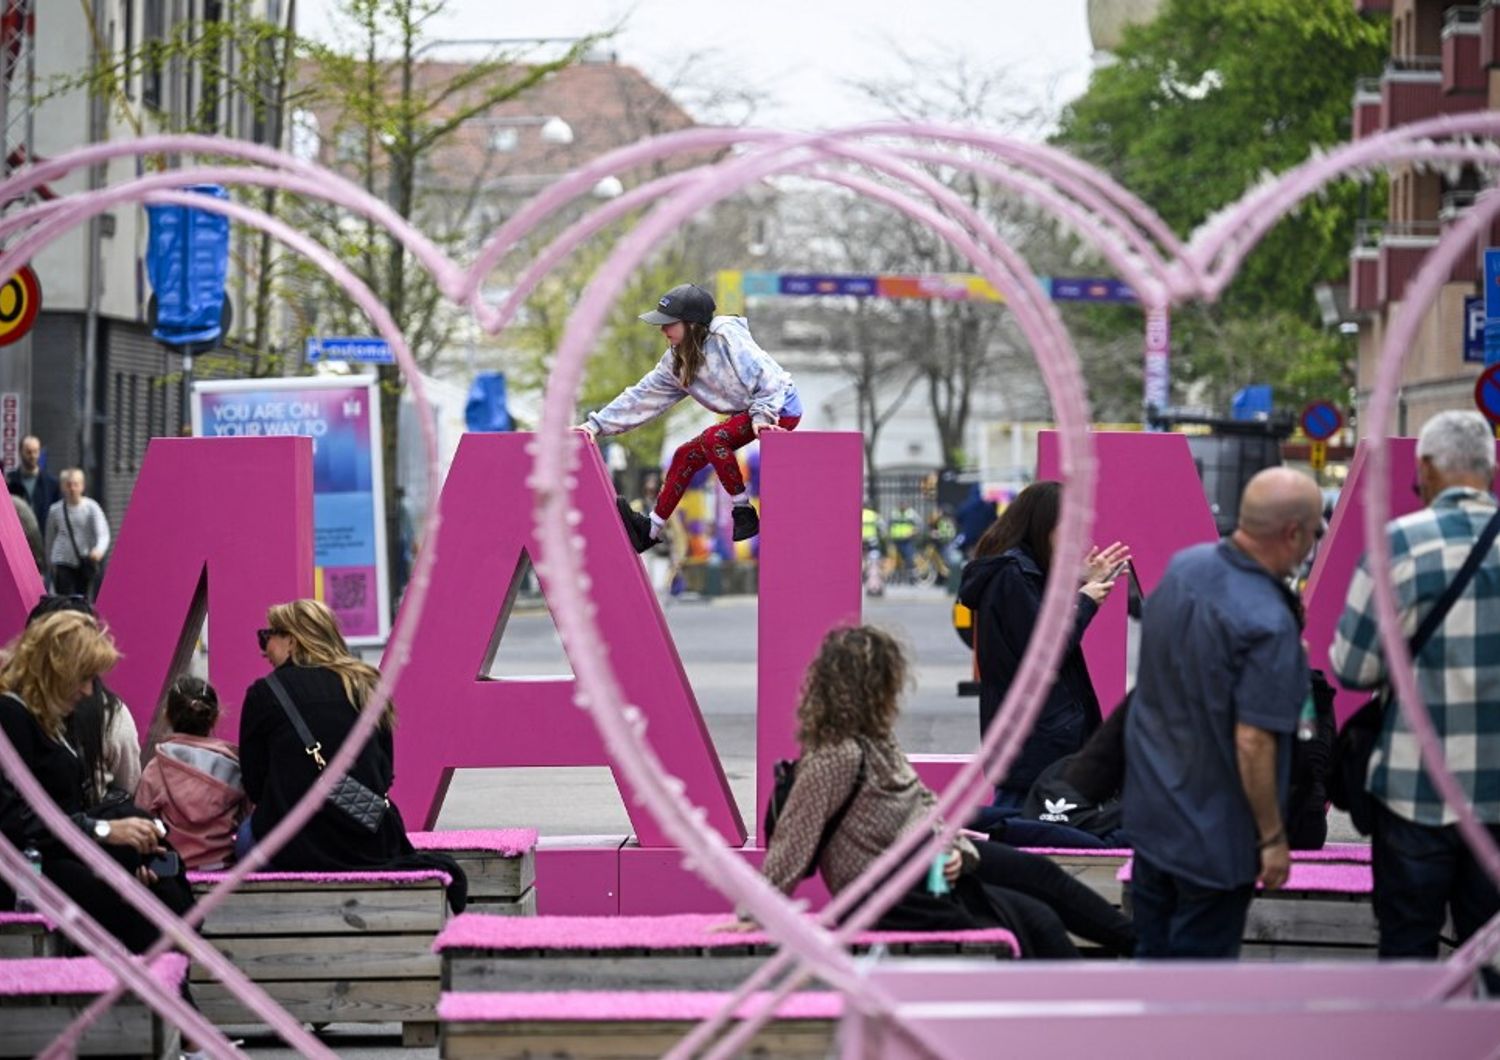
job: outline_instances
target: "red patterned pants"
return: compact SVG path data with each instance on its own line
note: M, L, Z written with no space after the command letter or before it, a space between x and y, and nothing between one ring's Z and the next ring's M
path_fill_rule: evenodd
M664 522L681 500L694 478L705 466L712 465L724 489L732 496L743 493L746 487L734 452L755 440L750 413L744 411L712 426L676 450L664 478L655 508L655 514ZM791 431L800 421L801 416L782 416L776 425Z

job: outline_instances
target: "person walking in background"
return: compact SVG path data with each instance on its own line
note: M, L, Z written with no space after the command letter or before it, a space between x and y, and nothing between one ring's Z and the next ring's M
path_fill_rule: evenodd
M1275 890L1287 880L1290 858L1283 814L1289 790L1292 745L1310 687L1299 602L1286 583L1323 534L1322 497L1311 477L1279 466L1256 473L1243 491L1237 529L1222 541L1179 551L1145 606L1138 677L1125 725L1124 831L1135 851L1131 892L1141 957L1233 958L1239 954L1246 916L1256 883Z
M45 532L45 546L52 573L54 590L60 595L79 595L92 601L96 591L101 562L111 543L110 528L102 508L91 498L85 496L85 476L81 469L71 468L63 471L60 478L64 498L54 503L48 511Z
M675 450L650 517L621 506L621 514L637 552L646 552L662 535L664 526L697 474L711 464L733 504L733 541L745 540L758 534L759 520L741 473L736 452L768 431L790 431L801 421L802 405L791 376L756 343L743 316L715 316L716 302L704 288L687 283L670 289L640 320L659 327L670 346L653 370L576 428L593 438L622 434L657 418L689 395L710 411L728 416Z
M13 493L18 489L27 500L39 525L44 527L52 505L62 498L59 480L42 466L42 444L36 436L28 435L22 439L18 450L19 464L6 475L7 485Z
M982 739L1018 671L1040 612L1043 590L1052 573L1052 548L1058 522L1062 489L1059 482L1042 480L1025 488L983 535L963 573L958 599L974 612L974 652L980 687L980 728ZM1106 548L1091 548L1079 580L1076 618L1058 674L1031 731L997 791L992 811L980 815L987 827L1019 815L1035 779L1053 762L1079 751L1101 724L1102 712L1082 653L1082 638L1103 600L1108 596L1131 553L1117 541ZM1019 844L1031 841L1011 836Z
M1387 528L1391 565L1388 572L1404 631L1411 637L1470 562L1472 572L1434 629L1413 652L1416 682L1448 764L1479 820L1500 840L1500 680L1493 640L1500 627L1500 548L1482 539L1500 518L1492 489L1496 465L1495 438L1486 421L1476 412L1447 411L1426 422L1417 441L1418 489L1426 508L1392 521ZM1381 958L1437 958L1444 919L1450 912L1459 945L1500 911L1500 893L1457 830L1455 812L1447 806L1420 762L1418 744L1397 703L1388 698L1367 781L1375 803L1372 835L1373 895ZM1329 656L1338 679L1351 688L1374 688L1390 680L1378 636L1372 579L1366 558L1355 571ZM1491 994L1500 993L1500 975L1484 970Z

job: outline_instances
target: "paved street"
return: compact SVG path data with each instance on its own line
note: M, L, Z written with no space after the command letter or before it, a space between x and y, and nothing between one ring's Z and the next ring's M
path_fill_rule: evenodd
M709 601L669 602L665 610L677 648L747 823L760 815L753 793L757 603L754 597L726 597ZM893 588L884 599L866 599L865 618L902 637L916 662L916 684L906 703L899 737L909 752L958 752L971 750L977 739L977 700L956 697L956 684L970 673L969 654L951 629L951 598L939 590ZM438 824L443 828L531 825L548 834L610 834L631 832L620 796L607 768L572 769L465 770L456 774ZM550 617L538 609L514 615L502 638L491 673L495 675L566 674L570 672Z

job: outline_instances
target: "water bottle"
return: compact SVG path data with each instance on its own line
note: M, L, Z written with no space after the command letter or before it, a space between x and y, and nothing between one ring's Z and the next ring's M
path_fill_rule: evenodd
M38 876L42 875L42 854L33 846L27 846L22 853L28 864L30 870ZM35 907L30 898L18 891L15 900L15 912L22 913L35 912Z
M950 888L944 872L944 867L949 857L948 853L940 853L934 857L927 876L926 886L929 893L935 896L939 896L949 893Z
M1300 714L1297 729L1297 740L1304 742L1310 741L1316 737L1317 727L1316 704L1310 693L1306 698Z

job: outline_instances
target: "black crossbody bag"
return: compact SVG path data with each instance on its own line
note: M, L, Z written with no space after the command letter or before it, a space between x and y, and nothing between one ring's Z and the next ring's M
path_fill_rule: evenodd
M330 791L326 801L367 832L374 834L379 828L389 804L387 796L377 793L347 772ZM321 754L321 744L314 738L274 671L264 679L291 723L306 752L313 760L320 774L327 765Z
M1391 685L1387 683L1344 724L1334 743L1328 775L1328 795L1335 806L1348 812L1355 827L1363 836L1372 834L1376 802L1367 789L1370 759L1383 731L1386 705L1391 696ZM1462 594L1487 555L1500 531L1500 511L1496 511L1475 543L1465 562L1408 642L1409 652L1413 662Z

